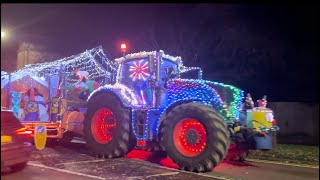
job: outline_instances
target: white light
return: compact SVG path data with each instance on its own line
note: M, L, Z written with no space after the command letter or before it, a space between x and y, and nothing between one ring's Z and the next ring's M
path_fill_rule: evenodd
M2 31L1 32L1 38L4 38L6 36L6 32Z
M265 118L270 124L274 119L274 117L272 113L269 112L265 114Z

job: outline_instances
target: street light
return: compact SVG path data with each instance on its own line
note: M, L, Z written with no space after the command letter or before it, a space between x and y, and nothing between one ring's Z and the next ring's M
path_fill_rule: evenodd
M6 32L2 31L1 32L1 39L5 37L6 36Z

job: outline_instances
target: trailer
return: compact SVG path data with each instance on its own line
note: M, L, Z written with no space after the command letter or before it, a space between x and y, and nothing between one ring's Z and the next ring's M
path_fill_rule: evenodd
M73 132L72 124L76 125L76 123L67 121L70 125L62 122L62 117L67 109L68 104L72 105L74 104L79 107L85 106L85 102L69 100L73 97L67 97L69 93L62 88L78 80L74 72L77 70L87 71L91 73L90 81L94 81L98 85L112 82L115 75L111 74L115 69L111 61L108 59L101 46L99 46L79 54L54 61L44 63L30 64L12 73L1 72L1 106L12 110L14 114L32 133L33 138L35 126L39 123L44 123L47 128L48 143L63 142L71 141L72 137L68 135L70 131Z

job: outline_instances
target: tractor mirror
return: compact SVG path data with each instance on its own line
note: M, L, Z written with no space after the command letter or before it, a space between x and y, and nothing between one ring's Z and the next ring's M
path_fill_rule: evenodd
M149 55L148 58L149 69L151 73L154 72L155 72L155 65L154 56L153 55Z

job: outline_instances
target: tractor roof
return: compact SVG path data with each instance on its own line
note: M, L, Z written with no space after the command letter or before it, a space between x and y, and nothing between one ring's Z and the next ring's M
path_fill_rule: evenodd
M157 52L158 51L150 51L148 52L144 51L140 51L142 52L134 53L133 53L125 55L125 57L121 57L114 60L118 63L121 63L132 59L141 58L146 58L150 55L156 56ZM168 59L172 61L178 63L176 64L182 63L181 57L180 56L176 56L176 57L164 54L165 53L161 50L157 53L162 53L162 57L166 59Z

